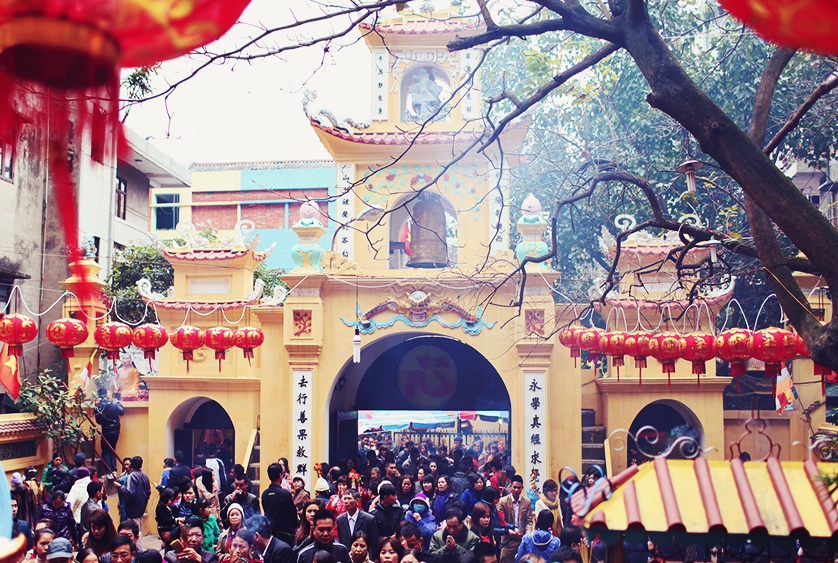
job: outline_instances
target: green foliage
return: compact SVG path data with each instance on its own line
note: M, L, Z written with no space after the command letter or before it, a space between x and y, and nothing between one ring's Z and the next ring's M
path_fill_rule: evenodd
M43 426L45 436L52 439L56 449L63 452L68 448L73 452L77 452L81 443L95 440L100 433L97 426L89 424L85 409L93 406L92 402L87 400L81 391L71 394L65 384L53 375L50 369L38 370L34 377L23 378L17 404L21 412L29 412L35 414L38 420Z
M153 90L151 85L151 81L157 74L161 66L159 63L154 65L141 67L133 69L130 73L122 78L121 85L125 90L127 96L127 100L131 102L142 100L152 94ZM124 122L130 111L131 106L130 102L123 111L122 121Z
M108 279L109 287L106 288L106 293L111 300L115 301L118 315L130 323L135 324L140 323L145 316L146 322L157 323L157 318L153 308L147 306L138 293L136 284L140 279L145 278L149 280L153 291L163 292L174 283L173 269L158 249L150 245L133 245L127 247L115 256L111 274Z
M281 268L272 269L267 267L264 262L259 264L254 272L254 279L261 279L264 283L264 295L271 295L277 285L281 285L290 290L287 284L283 281L279 279L279 276L285 273L285 270Z

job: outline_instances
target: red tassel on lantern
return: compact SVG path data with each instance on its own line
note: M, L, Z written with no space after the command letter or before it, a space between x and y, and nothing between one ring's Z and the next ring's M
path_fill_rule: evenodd
M261 330L253 327L245 327L235 331L235 345L238 347L243 349L244 357L248 359L249 365L252 365L251 361L254 356L253 348L261 346L264 341L264 335Z
M772 327L756 331L753 336L753 357L765 363L765 375L772 378L772 397L776 397L776 379L780 372L780 364L796 356L795 339L795 334L788 330Z
M128 325L118 322L108 322L97 327L94 332L94 339L98 345L107 351L107 358L112 360L113 364L114 372L116 371L116 364L115 360L119 358L119 353L121 349L129 345L132 341L133 332Z
M193 326L185 325L170 335L170 341L172 345L182 351L182 356L187 364L187 374L190 373L189 362L194 360L193 351L202 347L205 342L205 335L201 330Z
M567 326L559 332L559 341L564 346L570 348L571 358L574 358L574 367L577 367L576 359L581 357L581 349L579 345L579 337L582 330L585 330L584 327L576 326Z
M4 342L8 344L8 354L14 356L21 356L23 351L22 344L29 342L37 336L38 332L38 325L31 319L23 315L17 313L13 313L4 316L0 322L0 341Z
M632 356L635 361L635 366L639 371L639 385L642 385L642 369L647 367L647 363L646 358L649 354L651 336L645 333L639 332L636 332L627 334L624 344L624 350L626 354Z
M166 329L160 325L152 324L144 324L134 329L132 337L132 342L138 347L144 350L144 358L149 360L149 371L152 372L152 361L155 357L156 351L168 342L168 335Z
M675 370L675 363L679 356L678 348L679 340L679 334L672 332L665 332L652 336L650 344L650 355L654 357L661 363L662 369L662 373L666 373L668 378L668 385L671 385L671 375Z
M692 373L697 376L697 384L700 389L700 376L706 373L705 362L714 358L716 354L714 341L715 337L711 334L700 332L685 335L679 338L678 345L678 351L680 358L692 362Z
M221 371L221 361L226 358L225 351L235 346L235 333L232 329L225 327L214 327L207 330L205 334L207 346L215 351L215 357L219 362L219 374Z
M716 353L719 358L730 363L731 369L731 375L736 378L736 387L738 393L739 391L739 376L745 375L745 362L752 357L753 343L753 334L750 330L738 328L734 328L717 335L715 341Z

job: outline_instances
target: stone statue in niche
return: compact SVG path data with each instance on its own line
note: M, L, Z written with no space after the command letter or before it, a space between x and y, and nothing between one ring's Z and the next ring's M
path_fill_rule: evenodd
M429 69L423 68L417 74L413 76L413 84L409 86L408 91L410 95L410 108L407 113L407 120L421 122L425 122L431 119L437 120L443 117L442 112L434 116L443 104L439 97L442 92L442 88L434 79Z

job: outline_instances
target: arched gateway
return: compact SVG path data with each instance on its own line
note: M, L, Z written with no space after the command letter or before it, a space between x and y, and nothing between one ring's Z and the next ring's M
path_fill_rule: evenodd
M401 332L385 336L365 346L362 351L362 363L354 364L350 358L337 375L329 401L328 441L330 462L334 463L358 452L357 411L442 411L451 412L487 410L505 412L508 419L512 407L509 393L503 379L489 359L467 343L455 338L426 333ZM440 437L429 431L420 433L438 442ZM510 446L509 431L501 439L505 445ZM461 428L458 421L455 431ZM472 441L466 436L467 444Z

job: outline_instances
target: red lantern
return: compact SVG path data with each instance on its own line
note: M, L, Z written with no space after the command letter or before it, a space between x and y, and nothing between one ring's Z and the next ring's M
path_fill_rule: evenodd
M753 357L765 363L765 375L772 378L772 397L776 396L776 378L780 371L780 364L796 356L795 339L795 334L790 331L774 327L770 327L755 332L753 336Z
M600 345L600 338L605 332L595 327L587 328L580 331L579 340L580 348L589 352L591 363L595 364L599 361L601 356Z
M86 323L77 319L67 318L63 318L52 322L48 326L46 332L47 339L53 344L61 348L61 357L67 359L74 357L74 347L79 345L85 342L89 335L89 330Z
M625 351L625 340L628 335L624 332L606 332L600 337L599 346L601 351L606 355L612 357L612 367L616 367L618 383L620 380L620 367L625 365L624 359Z
M39 0L35 2L0 2L0 111L0 129L14 131L17 124L14 107L33 93L45 101L49 107L36 111L34 127L46 129L51 141L48 161L51 179L55 186L56 204L72 262L84 257L78 242L78 198L67 157L71 115L76 138L82 138L88 132L111 129L115 134L122 129L118 116L120 67L142 67L183 55L220 37L236 22L249 0L108 0ZM97 291L93 273L85 270L78 292L84 309ZM116 146L93 134L93 149L111 153Z
M639 332L627 334L624 344L624 350L626 354L632 356L635 361L635 366L639 371L639 385L642 385L642 369L647 367L647 363L646 358L649 354L651 336L645 333Z
M783 46L812 51L829 56L838 55L838 39L835 34L835 30L838 26L838 5L832 0L720 0L721 5L734 16L767 40Z
M22 344L29 342L37 336L38 332L38 325L31 319L23 315L17 313L13 313L4 316L0 322L0 341L7 343L9 355L17 356L21 356L23 351Z
M581 349L579 345L579 338L581 331L585 330L585 327L575 326L567 326L559 332L559 341L564 346L570 348L571 356L574 360L574 367L576 367L576 359L581 357Z
M261 330L251 327L245 327L235 331L235 345L238 347L243 349L244 357L248 359L249 365L252 365L251 361L254 356L253 348L261 346L264 341L264 335Z
M132 341L134 345L144 350L144 358L149 360L149 370L152 371L152 361L155 356L156 350L165 345L168 341L168 335L165 328L156 324L144 324L134 329L132 337Z
M107 358L114 362L114 372L116 369L115 360L119 358L119 350L130 344L132 340L133 333L131 329L128 325L118 322L108 322L97 327L94 332L94 339L98 345L107 351Z
M226 358L225 351L234 347L236 343L235 333L232 329L225 327L214 327L207 330L205 334L207 346L215 350L215 357L219 362L219 372L221 372L221 361Z
M205 335L201 330L193 326L185 325L170 335L170 340L173 346L181 350L183 358L187 363L187 373L189 373L189 362L194 360L193 351L202 347L205 342Z
M679 335L674 332L664 332L651 337L649 352L651 356L655 357L662 364L662 373L666 373L668 378L668 385L671 385L671 373L675 371L675 362L680 357L679 352Z
M697 375L697 382L699 388L700 386L700 376L706 373L705 366L705 362L715 358L716 353L715 346L715 338L712 334L700 332L685 335L680 338L678 344L678 349L679 357L688 361L692 362L692 373Z
M745 362L752 357L753 345L753 334L750 330L738 328L734 328L717 335L715 341L716 353L719 358L730 363L731 369L731 375L736 378L737 388L737 392L739 392L739 376L745 375L746 370L745 366Z
M822 390L823 396L826 396L826 379L832 372L828 369L813 361L814 375L821 376ZM811 353L806 343L799 334L795 334L795 347L797 354L805 357L810 358Z

